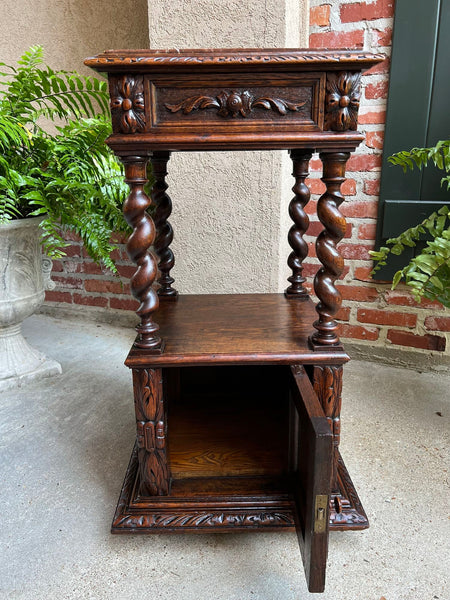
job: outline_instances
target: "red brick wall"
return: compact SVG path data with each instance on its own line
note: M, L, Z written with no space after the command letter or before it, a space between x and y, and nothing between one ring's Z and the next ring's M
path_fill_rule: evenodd
M342 188L348 200L341 209L348 221L346 236L340 245L340 251L346 259L346 268L339 287L344 305L339 314L342 337L370 345L415 349L419 352L433 350L450 352L450 312L439 305L425 302L418 306L403 286L392 292L388 284L375 283L370 280L371 261L368 253L374 244L380 171L389 71L389 57L364 75L363 94L359 121L367 139L348 163L348 178ZM310 29L310 47L351 48L390 54L394 0L311 0ZM53 278L58 288L46 294L48 302L65 302L112 309L134 309L138 304L130 297L128 279L134 270L121 243L116 254L118 268L121 278L116 279L89 260L78 240L74 239L68 249L67 258L55 262ZM320 160L314 159L311 166L312 172L309 182L313 196L308 208L312 221L309 233L310 255L305 267L306 273L312 278L317 269L318 262L314 252L314 241L321 228L315 217L316 198L325 190L320 178Z
M438 304L425 301L417 306L404 285L391 292L389 284L374 283L370 279L371 263L368 253L374 246L380 171L389 76L389 58L372 69L363 76L363 93L359 120L360 128L366 135L366 139L348 163L348 178L343 187L348 200L341 208L349 223L345 240L340 245L340 251L346 259L346 269L342 283L338 285L343 297L344 308L340 311L342 337L364 341L369 345L406 347L427 350L443 351L450 348L450 312ZM393 23L394 0L310 0L310 47L315 48L323 47L332 48L346 47L384 53L389 57ZM314 161L311 184L313 193L320 194L325 186L315 178L320 177L320 162ZM312 273L317 267L317 260L310 257L308 270ZM310 217L314 218L316 195L309 207ZM312 230L314 235L320 226L315 223ZM309 240L313 244L312 236Z
M91 260L77 237L69 234L66 238L70 242L70 246L65 249L67 256L53 262L52 280L56 283L55 289L46 293L46 301L54 303L65 303L112 309L136 310L138 304L130 294L129 279L135 270L127 255L123 239L117 237L114 241L118 247L112 255L116 263L119 275L115 276L108 270L103 269Z

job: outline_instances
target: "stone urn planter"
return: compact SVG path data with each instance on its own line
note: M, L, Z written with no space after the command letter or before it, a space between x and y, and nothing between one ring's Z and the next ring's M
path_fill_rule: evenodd
M42 257L39 224L43 217L16 220L0 225L0 391L11 388L41 377L47 377L61 373L61 366L56 361L49 359L39 351L31 347L22 336L21 327L23 321L34 313L43 304L45 293L46 281L50 281L51 263L50 259Z

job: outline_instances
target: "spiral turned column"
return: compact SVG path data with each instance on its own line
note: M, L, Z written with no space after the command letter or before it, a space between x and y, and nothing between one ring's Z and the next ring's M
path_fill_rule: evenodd
M309 219L304 209L310 198L310 192L304 180L309 176L309 162L312 156L312 150L291 150L290 155L293 162L293 175L295 179L295 184L292 190L295 195L289 205L289 215L294 223L291 227L288 234L288 242L292 249L287 262L293 274L287 279L291 284L285 291L286 297L291 298L305 299L308 298L308 291L303 285L306 280L302 275L303 269L302 263L308 254L308 246L303 237L309 226Z
M343 272L344 261L336 247L345 234L346 228L346 222L338 207L345 200L339 189L345 180L345 171L346 163L350 156L348 152L324 152L319 155L323 165L323 175L322 180L326 186L326 191L318 201L317 210L318 217L325 228L316 240L316 254L323 266L317 272L314 282L314 288L319 301L316 307L319 318L314 324L316 331L312 336L313 346L320 346L322 350L340 343L337 333L338 326L334 318L341 305L341 295L335 286L335 282Z
M151 198L156 207L154 215L154 220L156 228L156 238L154 244L154 248L159 260L158 267L160 275L157 281L159 285L157 292L160 297L171 298L177 299L178 293L172 286L174 280L170 275L170 271L174 266L175 260L173 252L169 247L173 240L173 229L168 219L172 211L172 203L170 197L166 192L168 185L165 180L167 173L167 164L170 157L170 152L154 152L150 159L154 180L151 192Z
M138 335L134 346L157 352L162 352L162 345L161 338L157 335L159 327L153 320L153 314L159 306L159 299L152 286L157 274L157 267L155 258L148 250L154 242L156 232L154 222L146 211L151 204L150 198L145 194L143 187L147 183L146 170L148 158L141 156L126 156L121 158L125 168L125 180L130 188L130 193L125 202L123 210L126 221L133 229L127 244L127 251L129 256L137 265L137 269L131 280L131 290L134 297L140 301L140 306L136 312L140 318L140 323L136 328Z

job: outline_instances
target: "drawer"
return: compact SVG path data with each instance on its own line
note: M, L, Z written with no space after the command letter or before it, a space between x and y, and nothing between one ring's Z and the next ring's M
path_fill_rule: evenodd
M325 74L307 74L309 75L285 77L281 80L273 78L238 77L203 80L170 81L158 80L149 81L148 85L151 127L162 129L178 127L201 128L209 128L227 130L235 130L253 128L286 127L304 130L323 129L323 113L321 100L324 96L325 82Z
M222 76L186 75L175 78L165 75L138 75L134 77L110 76L110 87L114 133L129 133L174 134L187 130L190 134L237 133L241 132L316 131L323 130L326 73L287 74L251 76L244 73ZM125 112L128 116L124 122Z

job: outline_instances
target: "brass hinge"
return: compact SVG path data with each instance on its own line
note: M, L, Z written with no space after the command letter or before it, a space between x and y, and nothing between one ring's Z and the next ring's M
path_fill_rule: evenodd
M317 495L315 501L314 533L322 533L326 531L327 519L327 511L329 499L328 495Z

